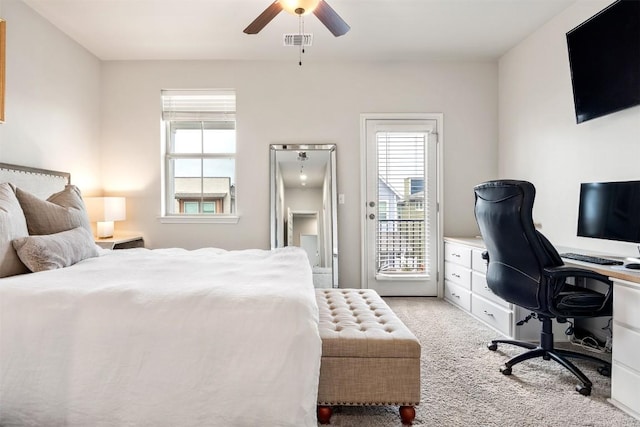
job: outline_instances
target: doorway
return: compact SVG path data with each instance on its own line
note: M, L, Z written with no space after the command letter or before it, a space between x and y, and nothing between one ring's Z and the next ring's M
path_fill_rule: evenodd
M439 168L440 160L439 137L442 121L442 114L421 114L399 115L370 114L361 116L363 166L363 236L362 267L363 287L374 289L381 295L438 296L438 278L440 229L439 224Z

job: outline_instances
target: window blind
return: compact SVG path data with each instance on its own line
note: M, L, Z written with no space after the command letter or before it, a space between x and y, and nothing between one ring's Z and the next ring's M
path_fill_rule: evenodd
M236 105L236 97L235 90L229 89L222 90L164 90L161 92L162 106L162 120L172 120L218 121L235 121Z
M377 272L387 274L428 274L429 256L427 249L428 229L427 190L425 173L427 134L420 132L377 132L376 137L377 144L378 186L377 207L378 205L376 246L377 260Z

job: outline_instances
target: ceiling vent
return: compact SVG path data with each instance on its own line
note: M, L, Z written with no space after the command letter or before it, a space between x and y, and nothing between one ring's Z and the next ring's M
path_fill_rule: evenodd
M299 34L283 34L283 40L284 46L311 46L312 44L313 34Z

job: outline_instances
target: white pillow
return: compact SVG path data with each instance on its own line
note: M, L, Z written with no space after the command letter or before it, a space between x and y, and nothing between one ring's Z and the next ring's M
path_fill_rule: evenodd
M71 230L48 235L42 235L28 236L13 240L13 245L23 263L33 272L56 269L66 267L74 264L85 259L97 256L98 252L91 232L87 231L84 227L77 227Z
M28 269L20 260L16 252L11 243L14 239L26 236L29 236L24 214L15 193L15 189L12 184L6 183L0 183L0 277L6 277L18 274L27 273Z

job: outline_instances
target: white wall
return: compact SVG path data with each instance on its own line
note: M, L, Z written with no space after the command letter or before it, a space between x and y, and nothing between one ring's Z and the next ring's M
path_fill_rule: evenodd
M105 62L102 68L102 169L105 192L128 196L128 220L117 228L141 231L150 247L182 246L188 248L215 246L229 248L269 248L269 143L337 143L337 191L345 195L345 204L338 206L340 285L344 287L360 287L360 148L359 121L361 113L382 112L443 112L445 125L444 158L444 233L459 235L475 233L472 185L497 174L497 63L315 63L310 59L300 68L293 56L290 62L219 62L215 61L143 62ZM211 88L233 88L237 90L237 126L238 130L237 189L238 211L241 218L237 225L207 224L159 224L161 186L160 165L160 90L167 88Z
M613 2L609 0L581 0L556 17L501 58L499 62L499 171L500 177L529 180L536 186L537 194L534 210L534 219L542 224L542 231L554 244L638 256L634 245L576 237L579 186L580 182L627 180L640 180L640 106L579 124L575 120L570 74L565 33Z
M289 208L293 211L316 211L320 216L322 213L323 195L322 188L307 188L285 187L285 206Z
M64 34L19 0L1 0L0 4L3 18L7 21L6 86L6 105L5 123L0 125L0 161L2 162L71 172L73 182L81 187L85 195L99 190L101 185L99 140L100 112L100 74L101 62L94 56Z

